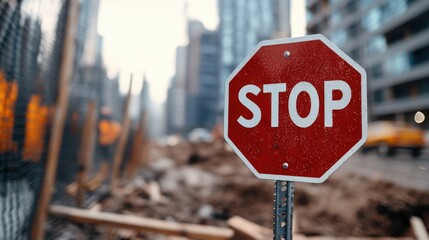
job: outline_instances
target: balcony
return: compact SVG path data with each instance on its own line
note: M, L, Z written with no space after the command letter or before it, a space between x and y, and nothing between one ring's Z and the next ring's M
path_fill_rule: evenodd
M429 95L422 95L411 98L402 99L394 100L389 102L385 102L376 104L372 107L372 115L376 117L378 116L385 115L402 113L407 112L418 111L424 109L428 109L429 107Z
M426 45L429 43L429 28L413 36L411 36L403 40L388 47L388 49L386 52L379 54L374 54L366 55L364 59L364 64L368 69L377 64L383 62L388 59L394 54L400 51L406 52L410 52Z
M405 22L409 21L416 16L417 16L423 13L429 9L429 1L426 1L420 0L411 5L410 6L405 13L394 17L390 20L384 23L382 27L377 31L380 33L385 33L391 31L399 26Z
M429 76L429 62L425 63L413 68L404 74L392 76L393 75L383 77L383 78L375 80L370 81L370 86L372 90L375 90L385 88L402 83L403 83L417 79L421 79Z
M374 31L367 32L363 32L356 38L352 40L354 41L349 41L342 49L346 52L350 51L358 45L363 45L371 38L378 35L383 35L388 32L415 17L423 13L429 9L429 1L419 0L409 6L409 7L405 13L394 17L394 18L386 22L382 23L381 27ZM383 3L378 1L373 4L378 4ZM360 18L363 16L356 16ZM344 21L344 24L348 22Z

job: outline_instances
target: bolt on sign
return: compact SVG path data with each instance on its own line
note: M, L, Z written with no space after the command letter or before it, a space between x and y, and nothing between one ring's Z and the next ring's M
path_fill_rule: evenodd
M367 129L366 72L360 66L322 35L311 35L299 38L265 41L261 42L235 70L226 82L225 107L225 139L242 160L258 178L264 179L320 183L324 181L366 141Z

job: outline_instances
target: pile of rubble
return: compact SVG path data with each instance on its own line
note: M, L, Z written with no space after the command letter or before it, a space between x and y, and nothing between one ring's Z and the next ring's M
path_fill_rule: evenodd
M100 200L98 204L100 211L133 215L175 222L199 224L226 227L228 218L239 216L266 228L272 228L273 182L257 179L223 142L191 144L181 141L173 146L165 145L153 147L151 155L138 177ZM339 174L335 174L324 184L312 184L296 183L295 188L295 205L294 214L296 231L307 236L385 236L397 237L412 235L409 220L411 216L419 216L424 222L429 223L429 193L400 187L386 182L376 182L362 177Z

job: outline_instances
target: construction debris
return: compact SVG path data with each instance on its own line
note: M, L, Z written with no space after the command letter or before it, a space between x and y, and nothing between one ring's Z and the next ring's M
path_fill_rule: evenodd
M236 236L245 239L257 240L261 240L270 239L271 236L272 238L273 232L271 229L263 227L238 216L234 216L228 220L228 226L234 230Z
M414 216L412 216L410 220L410 223L412 227L414 235L417 240L429 240L429 235L427 230L421 218Z
M104 224L117 229L111 235L125 239L154 239L158 240L177 239L150 234L158 233L167 234L193 239L191 230L185 227L186 235L182 232L182 226L195 225L198 229L215 225L225 239L234 231L234 239L272 239L272 226L273 182L260 180L255 177L234 154L221 144L190 144L182 142L175 145L152 146L151 160L135 179L116 189L102 199L90 210L71 209L73 213L83 214L84 218L72 216L69 209L65 213L63 208L55 207L50 210L55 215L76 219L80 222ZM295 239L333 239L353 237L357 239L369 239L373 237L381 237L385 239L411 239L413 232L410 222L411 216L418 215L424 224L429 222L429 193L400 187L393 184L345 174L335 174L325 183L316 185L300 183L296 184L294 218ZM97 228L97 234L106 238L111 230ZM154 220L162 229L149 228L147 224ZM134 226L131 220L144 219L138 223L143 225ZM172 153L180 153L177 160ZM193 150L180 152L180 148ZM185 156L193 161L184 161ZM101 215L94 215L98 210ZM136 232L131 234L129 230Z
M224 228L191 224L186 224L139 217L131 215L109 213L105 212L95 212L88 210L54 205L50 207L50 214L59 217L64 217L76 222L93 224L104 225L116 228L130 229L139 232L150 232L168 235L182 236L197 239L216 240L231 239L233 234L232 230Z

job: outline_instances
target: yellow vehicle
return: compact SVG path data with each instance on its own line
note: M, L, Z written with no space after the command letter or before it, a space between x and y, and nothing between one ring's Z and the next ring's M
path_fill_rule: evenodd
M378 121L369 124L368 129L368 138L366 142L363 147L364 152L374 149L380 154L386 156L391 156L395 154L397 149L410 149L413 157L418 157L425 145L424 131L418 128L414 127L407 123L402 122L386 121Z

